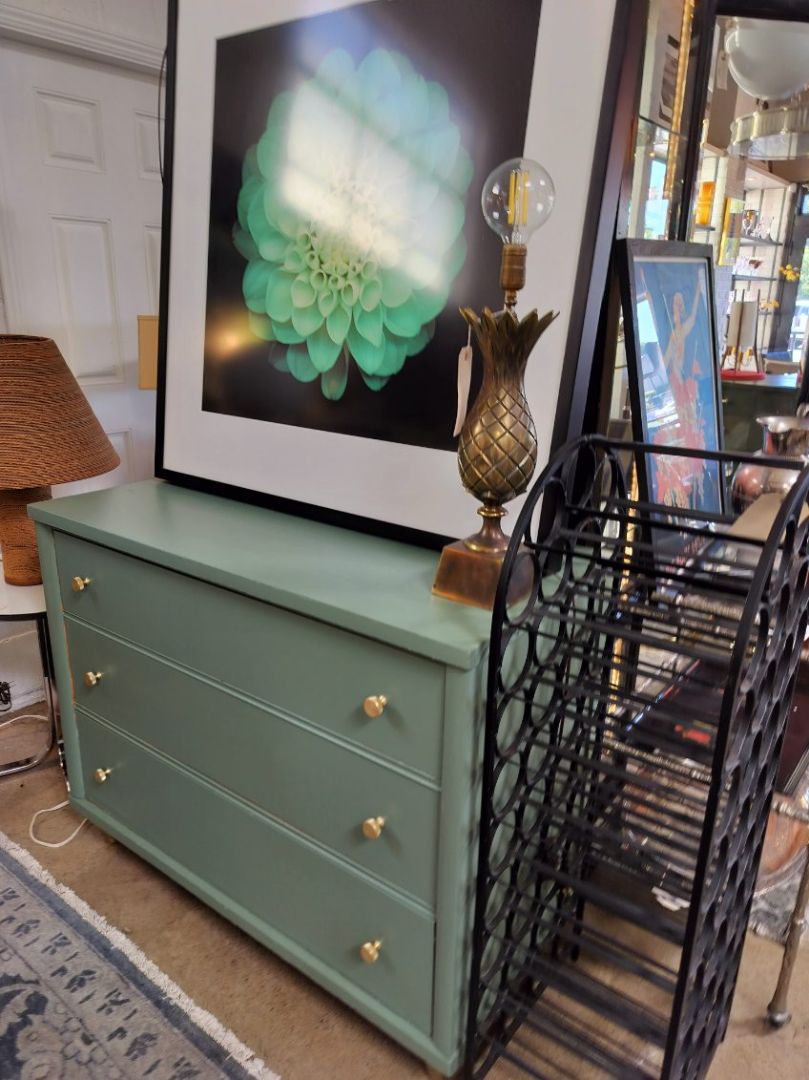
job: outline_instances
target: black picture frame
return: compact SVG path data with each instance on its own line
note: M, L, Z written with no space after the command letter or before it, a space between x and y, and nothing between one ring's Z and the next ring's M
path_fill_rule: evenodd
M616 249L634 440L643 444L672 445L667 438L688 449L724 450L722 401L712 247L705 244L627 239L617 242ZM703 513L715 517L726 513L727 497L725 480L719 463L702 461L702 474L661 479L650 468L647 454L636 457L640 500L656 507L672 506L682 510L690 505L682 501L687 486L697 484L703 500L692 506L697 518ZM704 274L704 291L685 294L692 269L696 281ZM710 390L710 409L703 409L700 395ZM681 470L703 459L679 458ZM697 423L705 429L705 441L698 443ZM700 335L688 349L688 336L696 331ZM675 357L680 370L672 373L669 368ZM647 281L645 293L639 290L639 280ZM679 327L676 339L671 332L674 326ZM708 367L707 373L701 370L700 363ZM681 280L682 290L674 287ZM670 492L674 501L665 499Z
M606 276L605 247L616 209L631 118L630 96L634 98L642 50L642 32L637 32L637 13L646 8L646 0L617 0L606 62L605 88L601 104L584 225L584 234L571 304L560 398L563 412L582 400L586 382L578 373L573 403L568 393L572 359L590 351L589 344L597 319L593 304ZM169 286L172 262L171 242L173 201L176 196L174 148L177 126L177 52L179 7L191 0L169 0L166 69L164 182L161 266L155 473L159 478L206 493L228 497L438 550L458 533L412 527L400 521L389 521L241 485L174 467L166 459L167 414L166 386L169 357ZM596 229L591 225L593 207L598 208ZM469 502L469 522L473 524L474 503ZM627 42L627 27L633 30Z

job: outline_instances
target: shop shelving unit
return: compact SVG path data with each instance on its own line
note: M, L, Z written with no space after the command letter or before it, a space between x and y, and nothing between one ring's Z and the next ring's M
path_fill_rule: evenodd
M757 341L759 355L764 355L772 341L778 308L772 304L779 302L781 295L779 269L783 256L784 244L790 215L794 209L791 185L769 174L762 174L748 164L745 200L745 209L756 212L760 220L770 220L770 235L762 237L744 236L740 242L740 250L745 256L762 259L761 272L747 273L734 273L731 286L733 298L741 300L757 298L760 302ZM756 186L757 182L768 186Z

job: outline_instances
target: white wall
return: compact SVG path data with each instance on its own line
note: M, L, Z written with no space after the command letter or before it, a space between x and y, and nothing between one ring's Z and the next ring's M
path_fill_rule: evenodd
M0 681L10 683L12 698L12 709L27 707L44 699L44 692L40 659L35 624L29 623L3 621L0 625ZM0 574L3 569L0 563Z

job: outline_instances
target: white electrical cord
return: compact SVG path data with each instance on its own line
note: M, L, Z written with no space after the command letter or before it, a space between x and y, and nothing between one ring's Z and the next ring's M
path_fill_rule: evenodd
M29 826L29 838L38 845L53 849L62 848L71 842L78 834L88 821L84 818L71 834L65 839L59 842L50 842L39 839L34 834L34 827L37 820L40 816L66 808L70 804L68 799L50 808L41 809L34 814ZM48 721L49 717L38 714L20 714L0 722L0 729L20 720L39 720Z
M37 631L33 629L27 629L29 630L20 631L13 634L10 634L0 639L0 645L5 645L10 643L13 641L22 639L26 637L33 636Z
M66 808L69 804L69 800L66 800L50 808L41 809L34 814L29 827L29 838L38 845L53 849L61 848L70 843L87 823L87 819L83 819L71 834L65 839L59 842L48 842L37 838L34 834L34 827L37 820L40 816Z
M20 714L0 721L0 729L1 729L19 720L40 720L49 722L49 717L38 714Z

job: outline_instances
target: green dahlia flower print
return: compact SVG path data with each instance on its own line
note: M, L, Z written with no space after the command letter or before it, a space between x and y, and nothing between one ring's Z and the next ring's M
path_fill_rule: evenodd
M245 157L234 242L247 261L242 291L254 334L277 345L271 352L275 366L303 383L318 380L324 397L338 401L345 391L352 357L367 387L377 391L432 339L435 323L465 257L463 198L472 178L472 162L451 119L447 92L437 82L425 80L402 54L382 49L371 50L357 65L347 51L336 49L326 55L312 78L273 98L264 132Z

